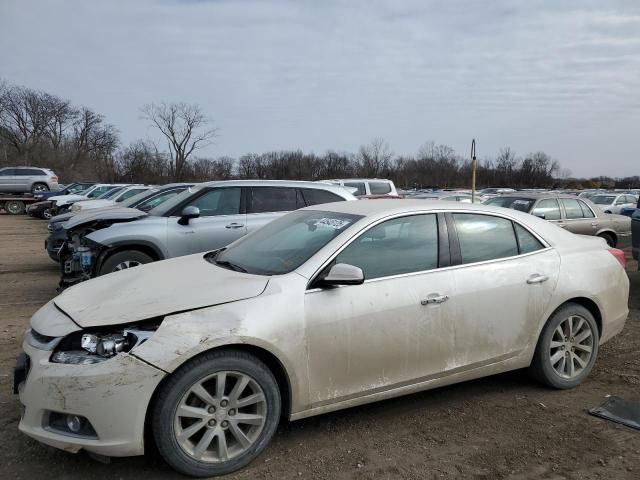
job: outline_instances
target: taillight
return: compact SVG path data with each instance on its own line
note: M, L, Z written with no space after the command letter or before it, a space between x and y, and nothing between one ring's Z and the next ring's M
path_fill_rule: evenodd
M623 268L623 269L626 268L626 260L624 251L621 250L616 248L609 248L608 251L616 258Z
M58 182L58 176L53 175L51 178L52 181L57 182Z

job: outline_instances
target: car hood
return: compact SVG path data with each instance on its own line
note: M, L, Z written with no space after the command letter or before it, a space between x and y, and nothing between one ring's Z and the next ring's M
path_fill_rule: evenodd
M85 195L71 194L67 195L55 196L49 197L49 200L56 201L57 205L62 205L71 202L86 200L88 199Z
M63 224L63 228L68 230L84 224L99 220L102 221L115 221L119 220L126 221L141 218L147 216L147 213L141 211L134 208L120 207L101 207L103 208L90 209L87 211L81 211L77 213L70 218Z
M255 297L264 292L270 277L246 274L225 269L207 262L201 253L153 263L101 276L79 284L70 288L54 299L54 304L83 328L123 324Z
M79 204L82 210L99 208L115 206L117 204L114 201L105 199L96 199L94 200L88 200L76 202L75 206Z

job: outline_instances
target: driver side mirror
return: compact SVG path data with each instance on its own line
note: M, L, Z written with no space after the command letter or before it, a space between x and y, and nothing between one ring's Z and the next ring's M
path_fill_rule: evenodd
M182 210L180 219L177 221L181 225L188 225L190 220L191 219L200 217L200 211L198 207L192 206L187 206Z
M533 213L533 215L539 218L544 219L546 218L545 214L541 212L536 212L538 213Z
M333 265L321 283L325 286L356 285L361 285L364 281L364 274L361 268L351 265L343 263Z

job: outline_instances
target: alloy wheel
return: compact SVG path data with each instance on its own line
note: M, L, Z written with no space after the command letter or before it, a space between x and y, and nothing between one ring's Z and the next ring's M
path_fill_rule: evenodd
M142 263L138 261L132 260L128 260L123 262L122 262L115 266L113 270L113 272L135 267L142 265Z
M39 193L48 191L48 188L45 186L41 184L38 184L33 187L33 193Z
M195 460L210 463L219 463L238 457L251 448L260 436L267 418L267 405L265 395L259 384L251 377L243 373L232 371L222 371L208 376L192 385L183 396L176 409L174 417L174 432L177 443L184 452Z
M560 322L553 334L549 347L549 354L551 366L560 377L567 379L571 379L577 377L589 365L593 351L594 336L590 324L582 316L576 315L572 315Z

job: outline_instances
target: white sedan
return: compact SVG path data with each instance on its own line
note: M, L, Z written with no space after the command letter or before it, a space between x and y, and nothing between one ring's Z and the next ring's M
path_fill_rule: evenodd
M267 447L281 416L292 420L524 367L547 386L563 389L579 385L592 369L600 346L622 330L628 314L628 283L622 251L608 247L602 239L574 235L536 217L518 211L481 205L413 200L378 200L317 205L290 213L218 251L177 258L109 274L72 287L40 309L32 319L15 372L16 389L25 408L19 429L40 442L72 452L83 450L109 456L140 455L145 451L145 425L149 425L159 452L174 469L193 476L225 475L246 465Z

